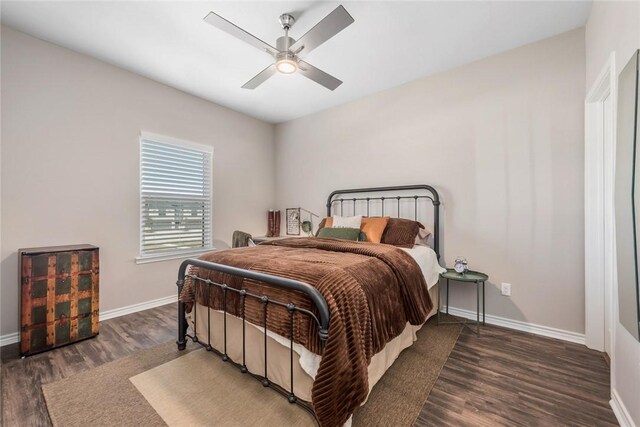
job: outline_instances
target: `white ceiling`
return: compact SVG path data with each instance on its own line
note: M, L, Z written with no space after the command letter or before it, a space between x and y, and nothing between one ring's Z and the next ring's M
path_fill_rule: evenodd
M372 2L195 2L50 2L2 1L2 23L37 37L103 60L181 90L275 124L328 108L426 76L583 26L592 7L590 1L520 2L402 2L394 1ZM283 33L277 19L282 12L291 12L297 20L289 35L297 39L339 4L343 4L355 20L353 24L305 57L306 61L344 81L333 93L300 75L276 75L255 90L240 89L242 85L272 62L268 55L205 23L202 18L211 10L272 45Z

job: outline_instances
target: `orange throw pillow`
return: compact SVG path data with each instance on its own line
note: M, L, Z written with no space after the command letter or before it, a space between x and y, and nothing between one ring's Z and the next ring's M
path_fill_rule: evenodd
M389 221L390 217L366 217L362 218L361 231L365 233L367 237L367 242L380 243L381 239L385 229Z
M390 217L362 217L361 231L367 235L367 242L380 243L385 230L390 219ZM333 224L333 217L326 217L320 222L318 230L325 227L331 228Z

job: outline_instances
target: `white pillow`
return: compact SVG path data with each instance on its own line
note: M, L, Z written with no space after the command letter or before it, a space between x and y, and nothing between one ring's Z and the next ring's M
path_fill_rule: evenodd
M332 225L333 228L354 228L358 229L361 227L362 219L362 214L357 216L346 217L340 216L333 216L333 220Z
M420 228L418 233L416 237L414 245L426 246L427 247L433 248L433 236L430 230L425 228L426 229Z

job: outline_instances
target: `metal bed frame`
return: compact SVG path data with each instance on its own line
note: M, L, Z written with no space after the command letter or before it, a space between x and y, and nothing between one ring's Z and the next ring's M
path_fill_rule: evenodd
M197 336L197 327L196 314L197 300L193 305L193 334L187 334L188 325L185 313L185 303L178 301L178 338L176 342L179 351L186 348L187 338L216 354L225 362L229 362L243 373L248 374L261 382L264 387L272 388L287 398L289 402L297 404L306 410L317 420L312 404L298 398L294 392L294 357L293 340L294 318L296 314L308 316L316 323L321 344L325 344L329 334L330 316L328 305L321 293L314 287L306 283L281 277L197 259L187 259L179 266L177 283L179 297L187 278L204 283L207 288L207 296L211 296L211 287L214 286L222 291L223 302L223 346L222 351L211 346L211 308L207 310L208 341L203 343ZM430 185L407 185L400 186L339 190L332 192L326 201L327 216L331 216L334 206L339 203L341 216L347 204L352 203L352 214L356 215L358 205L366 201L366 214L369 215L372 201L381 201L381 216L384 216L385 203L396 201L397 217L400 218L402 200L413 200L414 220L418 221L418 200L429 199L433 206L433 223L434 249L439 259L439 212L440 202L438 192ZM270 305L285 307L289 313L290 365L290 386L289 391L269 380L268 374L267 329L267 312ZM278 288L290 289L304 293L312 303L314 310L307 310L290 302L278 301L267 296L255 294L220 283L209 280L187 272L188 266L193 266L221 272L234 276L256 280ZM264 346L264 371L262 375L250 372L245 363L246 337L245 330L246 324L245 307L247 298L253 298L262 304L263 312ZM227 293L235 293L240 296L242 319L242 361L234 361L227 355ZM378 193L388 194L391 192L404 193L396 196L357 197L343 198L347 194L352 195ZM428 194L404 195L407 191L423 192Z

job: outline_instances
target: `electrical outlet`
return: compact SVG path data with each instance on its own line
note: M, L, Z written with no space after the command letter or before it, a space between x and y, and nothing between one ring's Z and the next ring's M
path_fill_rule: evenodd
M501 294L504 296L511 296L511 284L509 283L501 283Z

